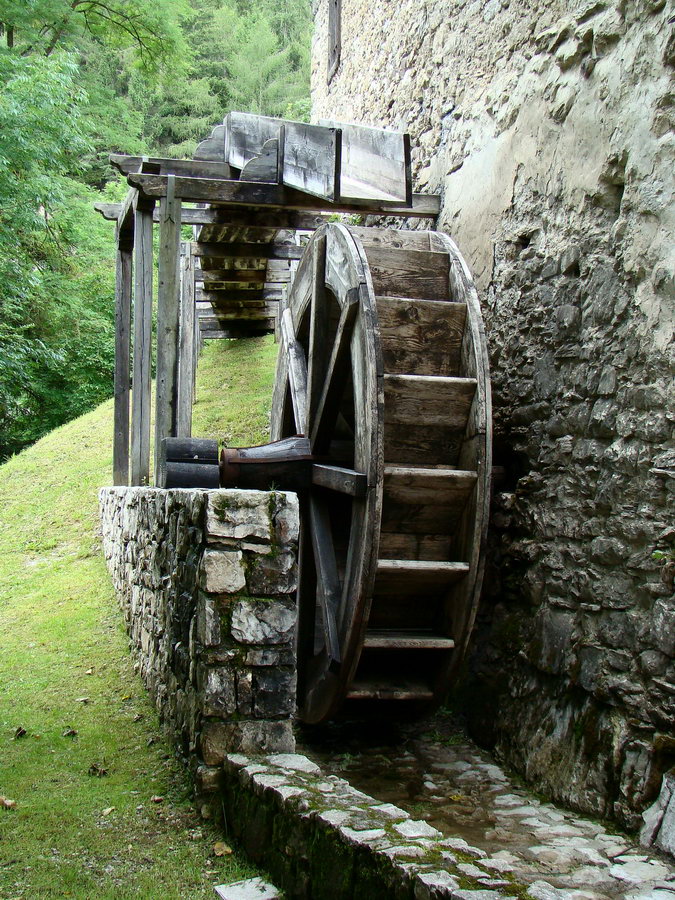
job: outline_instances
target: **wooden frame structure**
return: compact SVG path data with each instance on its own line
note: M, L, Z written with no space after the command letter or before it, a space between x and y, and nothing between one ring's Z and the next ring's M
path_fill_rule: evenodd
M111 155L111 162L126 176L130 189L123 204L97 204L100 214L116 222L117 261L116 282L116 338L113 479L116 486L149 484L153 313L153 224L159 225L156 320L155 481L161 486L160 450L164 437L190 437L193 393L198 344L203 337L240 337L274 331L280 318L279 309L303 251L297 237L299 231L314 232L327 212L435 218L440 210L439 197L412 193L409 135L360 126L331 123L313 125L232 112L197 149L194 160ZM182 240L181 226L192 225L194 241Z

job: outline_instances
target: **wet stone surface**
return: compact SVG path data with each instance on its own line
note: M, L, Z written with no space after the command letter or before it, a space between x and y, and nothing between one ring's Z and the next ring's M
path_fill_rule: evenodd
M300 737L301 751L321 764L325 772L337 772L354 786L381 801L403 808L417 820L423 820L456 842L456 851L471 846L476 861L464 864L466 876L478 879L487 887L486 874L494 879L489 887L498 888L500 879L508 877L528 886L528 895L538 900L675 900L675 864L669 858L651 853L639 846L635 838L616 831L610 826L541 800L508 775L487 752L480 750L446 718L439 716L423 725L394 726L378 722L370 724L348 722L305 731Z

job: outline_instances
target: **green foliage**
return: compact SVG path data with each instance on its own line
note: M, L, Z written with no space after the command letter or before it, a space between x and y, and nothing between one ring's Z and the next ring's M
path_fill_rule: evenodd
M32 54L49 56L57 47L72 48L80 46L83 37L90 38L102 45L118 49L130 49L137 64L153 72L162 61L170 60L184 45L179 21L189 11L183 0L77 0L3 0L0 13L7 29L12 29L14 46L24 55Z
M92 210L95 199L121 199L123 188L108 161L109 152L188 156L228 110L235 109L299 119L309 118L309 0L194 0L0 0L0 273L0 460L108 396L112 390L114 262L113 229Z
M302 83L294 74L291 57L292 47L280 49L278 39L267 16L259 13L254 13L240 20L236 33L240 39L226 63L225 85L228 91L232 108L257 114L283 116L289 102L299 99L302 93Z

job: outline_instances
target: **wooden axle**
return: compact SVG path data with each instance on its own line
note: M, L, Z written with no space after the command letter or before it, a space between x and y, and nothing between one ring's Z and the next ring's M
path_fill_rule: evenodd
M308 437L298 435L262 445L244 448L223 448L219 458L216 440L169 438L164 439L158 486L169 488L201 487L206 488L242 488L246 489L304 491L314 485L354 497L363 497L367 488L366 474L331 464L312 454Z

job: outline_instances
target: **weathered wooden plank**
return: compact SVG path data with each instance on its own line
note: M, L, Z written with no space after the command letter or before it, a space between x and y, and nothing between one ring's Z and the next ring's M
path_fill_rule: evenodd
M421 590L454 583L466 575L470 567L464 562L452 562L384 559L378 559L375 589L378 594L390 590L399 593L415 592Z
M347 229L353 234L367 247L373 245L398 249L431 250L429 232L424 230L409 230L388 228L351 226Z
M269 207L245 209L229 206L216 206L207 208L212 215L211 224L202 229L198 235L198 240L211 241L237 241L241 242L262 240L272 242L278 230L297 229L312 231L324 224L325 220L322 214L295 210L274 209Z
M128 191L124 201L120 206L117 218L117 228L118 240L123 239L130 236L133 241L134 227L135 222L134 215L138 194L138 190L132 189Z
M158 270L157 325L156 401L155 408L155 481L158 486L163 486L164 473L161 469L161 443L164 438L177 436L177 409L178 389L177 376L179 341L180 296L179 281L180 221L180 199L174 193L173 187L175 176L168 176L168 188L166 196L160 201L160 224Z
M460 355L466 312L466 304L444 301L420 300L413 301L405 298L377 297L377 307L385 372L392 374L408 374L453 376L459 373Z
M263 144L259 155L251 158L242 168L240 178L245 181L272 183L281 183L281 170L279 164L279 147L280 141L276 139L270 139Z
M413 534L381 530L380 535L379 552L380 558L399 559L411 559L444 561L450 559L451 538L449 534Z
M200 330L203 337L209 337L211 332L228 332L220 336L240 337L255 334L266 334L274 331L276 317L249 317L243 316L231 317L227 316L222 318L214 317L199 317Z
M427 701L433 699L433 692L428 684L420 679L403 675L399 675L394 679L359 678L352 683L347 694L347 699L352 700L410 701Z
M182 247L180 277L180 298L178 373L178 387L176 433L177 437L191 437L193 395L194 384L193 382L195 346L195 279L194 262L190 250L191 244L187 241Z
M152 210L136 209L134 216L134 332L131 452L131 485L148 485L149 473L151 407L151 353L152 331L152 290L153 268Z
M238 339L262 336L273 332L273 325L265 327L243 326L239 326L235 324L230 325L227 329L212 329L200 331L200 340L225 339Z
M241 301L252 304L256 301L280 302L282 294L280 286L265 287L261 290L257 289L262 286L251 285L247 288L244 284L240 288L227 291L208 291L197 288L195 292L195 297L198 302L210 301L216 307L227 301Z
M385 501L395 502L404 505L420 505L436 507L449 506L462 507L477 479L476 471L441 468L428 468L397 466L384 466L384 479Z
M207 270L205 275L204 270L197 270L195 277L196 282L203 283L205 290L215 290L219 284L227 289L227 285L249 283L263 285L266 279L266 272L264 268L237 268L233 267L228 269L224 269L217 271L211 270Z
M296 274L295 294L300 297L303 289L308 294L311 290L310 307L309 352L308 367L308 405L310 421L314 420L325 378L328 361L327 354L323 351L328 341L329 307L325 300L326 236L318 236L314 242L311 253L299 265Z
M342 139L340 177L341 198L377 198L395 200L409 204L412 193L412 184L410 166L410 138L408 134L360 125L321 120L320 125L341 130Z
M335 202L284 186L204 178L192 179L176 176L176 190L182 199L189 202L215 202L246 206L254 206L293 210L309 210L328 212L342 212L363 214L435 218L440 213L440 195L413 194L411 207L394 202L362 200L364 201ZM130 174L127 178L128 184L139 189L145 197L158 198L166 194L166 176L141 174Z
M372 278L375 294L412 299L446 299L449 295L449 262L447 254L430 251L399 249L374 245L365 248Z
M476 379L438 376L398 375L385 375L384 384L386 421L391 424L416 425L422 422L427 426L441 426L463 434L472 400L476 389Z
M239 311L256 310L260 311L265 310L269 316L277 314L279 307L279 301L273 300L267 300L261 297L250 300L240 300L232 299L230 294L226 293L217 294L214 301L200 301L195 304L197 309L198 313L206 312L209 314L223 314L227 312L235 313Z
M194 158L198 160L203 160L227 162L226 156L227 126L223 124L214 127L210 136L199 144L194 153Z
M296 429L297 434L306 434L307 428L307 364L304 350L295 337L293 329L292 316L290 311L287 307L282 315L280 325L283 347L288 359L288 375Z
M298 245L291 245L266 243L212 242L193 242L193 255L199 257L207 257L215 259L226 259L230 257L260 259L279 259L283 260L300 259L305 249Z
M252 236L258 233L264 234L265 239L272 239L276 230L274 223L263 225L256 224L261 216L232 209L225 209L217 207L203 208L190 208L183 205L181 209L181 220L182 224L202 226L217 226L220 231L240 227L247 230ZM299 216L304 228L317 227L323 222L317 221L320 217L291 211L287 214L281 213L274 215L272 211L268 211L263 217L269 219L271 215L285 225L290 221L293 216ZM94 203L94 209L102 215L107 220L118 221L123 204L119 203L101 203ZM159 223L159 211L155 208L153 218L154 223ZM233 220L231 224L223 223L224 218ZM244 225L243 221L249 221L255 224Z
M385 420L384 431L384 459L389 464L414 465L428 466L439 464L449 466L457 464L462 441L462 436L460 432L443 426L417 425L409 423L403 427L398 423L390 423Z
M317 594L320 604L324 628L325 647L331 659L335 662L339 662L341 657L336 618L342 592L338 571L331 527L327 509L315 496L309 496L310 532L315 565L317 574Z
M110 154L109 159L112 165L124 175L143 172L148 174L175 175L190 177L203 177L232 179L232 172L230 167L227 163L214 161L135 156L116 154Z
M452 505L446 502L436 504L427 502L413 503L397 501L387 496L385 488L385 495L383 503L382 526L383 531L424 535L429 534L455 534L463 512L465 504L470 496L470 490L457 493L457 505Z
M444 636L421 632L413 632L401 630L377 629L369 628L364 639L364 649L385 649L392 650L396 649L409 650L452 650L455 645L454 639Z
M450 279L453 299L467 303L467 320L461 352L462 373L476 379L477 387L469 414L465 438L458 462L464 468L474 468L478 474L476 489L465 509L453 549L471 564L471 575L460 586L448 615L459 646L465 649L477 611L484 568L491 485L491 456L492 434L491 396L487 347L477 292L467 265L454 242L444 234L436 234L431 237L432 248L447 251L451 260Z
M355 497L364 497L367 489L367 475L350 469L326 464L315 463L312 467L312 484Z
M129 480L130 392L131 383L130 372L130 342L132 295L132 250L118 248L116 260L115 307L115 358L114 381L114 429L113 452L113 485L127 485Z

